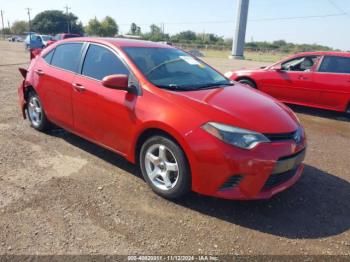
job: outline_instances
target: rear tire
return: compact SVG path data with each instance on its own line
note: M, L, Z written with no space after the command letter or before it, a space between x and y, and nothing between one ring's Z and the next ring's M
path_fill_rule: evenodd
M345 113L349 116L350 116L350 102Z
M44 109L40 100L37 94L33 91L29 91L27 98L26 109L28 118L32 127L37 130L40 131L44 131L48 130L51 126L51 125L45 114Z
M191 187L191 178L190 169L188 165L187 160L183 151L174 141L164 136L157 135L150 138L142 145L139 156L139 162L141 171L144 178L153 191L164 198L171 199L177 199L182 197L190 191Z
M251 80L247 79L242 79L238 81L240 83L244 85L246 85L252 87L252 88L257 89L257 87L255 83Z

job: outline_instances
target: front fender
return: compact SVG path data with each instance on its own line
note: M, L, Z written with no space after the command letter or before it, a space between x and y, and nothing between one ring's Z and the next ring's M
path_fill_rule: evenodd
M128 154L127 155L128 160L134 163L136 162L135 155L136 151L137 143L142 135L143 134L147 131L153 129L160 130L168 134L172 137L173 137L183 150L187 157L189 162L190 162L193 157L193 155L191 151L187 141L186 142L186 137L192 132L191 130L187 131L179 132L171 126L163 122L157 121L150 121L143 124L136 133L134 137Z

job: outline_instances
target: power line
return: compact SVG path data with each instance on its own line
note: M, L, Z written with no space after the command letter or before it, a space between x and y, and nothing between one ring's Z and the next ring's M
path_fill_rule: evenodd
M337 8L337 11L346 13L347 12L343 12L345 11L337 5L333 0L327 0L329 4L330 3L336 10Z
M266 18L250 19L247 21L251 22L269 21L288 20L305 19L333 17L344 16L348 14L344 12L341 13L326 14L320 15L312 15L304 16L284 17ZM206 21L186 22L173 22L163 23L161 24L168 25L187 25L208 24L232 24L235 22L232 20L223 20L219 21ZM144 24L137 24L139 25L146 26L154 24L160 24L158 23L146 23ZM126 23L122 24L119 25L123 26L127 26L131 24L132 23Z
M252 22L263 21L275 21L290 20L303 19L320 18L334 17L339 16L344 16L348 14L346 13L342 12L344 13L325 14L323 15L316 15L304 16L286 17L267 18L258 19L254 19L248 20Z
M350 17L348 13L349 12L347 12L333 1L334 0L327 0L329 4L331 4L334 8L340 12L344 13Z

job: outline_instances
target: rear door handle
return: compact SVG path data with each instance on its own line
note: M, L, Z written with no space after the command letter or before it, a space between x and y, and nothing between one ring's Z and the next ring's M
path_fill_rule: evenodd
M37 69L36 68L35 73L39 75L44 75L45 74L43 70L39 69Z
M78 83L74 83L72 84L74 89L79 92L85 91L85 87L82 85Z

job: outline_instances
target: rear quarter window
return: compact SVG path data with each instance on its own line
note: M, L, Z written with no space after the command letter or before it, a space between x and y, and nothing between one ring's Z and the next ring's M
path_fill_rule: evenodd
M54 49L52 50L43 56L43 59L47 62L45 63L51 64L51 61L54 53Z
M80 60L81 52L81 51L83 44L81 43L66 43L68 44L63 44L56 47L51 61L51 65L55 66L62 69L74 72L78 72L78 68Z

